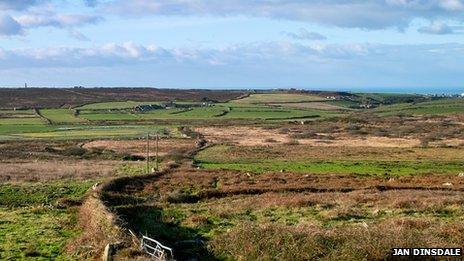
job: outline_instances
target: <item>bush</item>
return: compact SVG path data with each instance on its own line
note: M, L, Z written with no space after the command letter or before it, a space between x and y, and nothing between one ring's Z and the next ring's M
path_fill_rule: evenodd
M70 147L63 150L62 153L65 156L83 156L87 151L87 150L81 147L76 146L74 147Z
M268 143L275 143L278 141L272 138L266 138L264 141Z

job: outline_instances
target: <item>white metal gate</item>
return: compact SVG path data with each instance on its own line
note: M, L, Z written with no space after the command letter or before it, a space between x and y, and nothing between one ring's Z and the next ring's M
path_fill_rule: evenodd
M151 256L156 260L162 261L173 260L173 253L172 248L167 247L163 245L159 242L153 239L146 236L143 236L141 242L141 247L145 252Z

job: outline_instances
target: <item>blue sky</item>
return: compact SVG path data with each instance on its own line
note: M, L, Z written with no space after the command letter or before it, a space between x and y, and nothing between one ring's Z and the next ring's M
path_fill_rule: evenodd
M21 86L26 82L32 86L140 86L192 88L255 88L298 87L318 89L369 90L380 89L401 90L405 88L419 90L464 90L464 0L200 0L0 0L0 86Z

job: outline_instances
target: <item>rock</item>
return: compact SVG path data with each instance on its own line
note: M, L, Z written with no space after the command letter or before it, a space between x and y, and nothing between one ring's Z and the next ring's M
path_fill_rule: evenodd
M453 184L449 182L445 182L447 183L444 183L441 185L446 186L453 186Z
M463 178L464 178L464 172L462 172L458 174L458 177Z

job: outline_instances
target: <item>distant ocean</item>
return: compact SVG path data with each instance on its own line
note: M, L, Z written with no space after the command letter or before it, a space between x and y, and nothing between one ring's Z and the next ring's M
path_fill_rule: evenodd
M464 93L464 86L461 88L436 88L428 87L430 88L412 87L403 87L405 88L397 87L375 87L353 88L302 88L309 90L318 90L337 91L356 92L379 93L391 93L414 94L443 94L447 95L462 94Z

